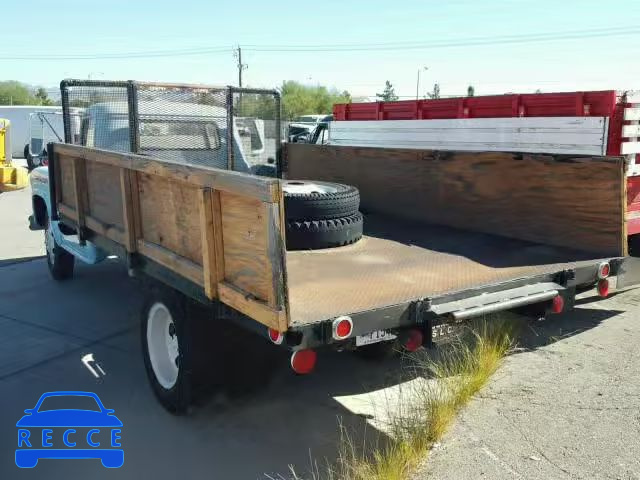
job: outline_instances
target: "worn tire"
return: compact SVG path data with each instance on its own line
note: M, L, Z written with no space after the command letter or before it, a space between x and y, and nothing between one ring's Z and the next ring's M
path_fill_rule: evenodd
M284 183L284 195L285 213L287 220L293 221L306 220L328 220L351 216L358 212L360 200L358 188L348 185L325 182L308 182L291 180ZM292 193L286 191L288 185L301 186L305 184L316 185L329 188L336 191L330 192Z
M149 290L141 312L141 338L144 363L146 372L153 391L160 404L172 414L180 415L186 413L199 392L207 382L207 367L213 366L216 362L209 363L209 352L203 348L202 340L207 337L200 333L198 328L205 324L206 309L176 290L159 285L153 285ZM173 341L172 349L163 350L163 335L168 335ZM161 318L167 311L170 316L168 320ZM176 356L171 363L171 355Z
M45 238L45 248L48 268L51 275L54 280L59 281L67 280L73 277L75 257L57 244L50 233L50 225L49 218L45 216L45 228L44 232Z
M361 213L358 212L352 215L336 219L320 220L287 221L286 238L287 250L319 249L336 247L348 245L357 241L362 237L363 225L363 218Z

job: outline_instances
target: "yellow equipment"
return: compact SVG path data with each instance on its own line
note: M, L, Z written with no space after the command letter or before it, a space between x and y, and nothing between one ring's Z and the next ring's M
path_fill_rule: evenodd
M28 170L23 167L18 167L12 166L11 142L10 137L10 121L5 119L0 119L0 192L5 191L9 191L21 189L26 187L28 182Z

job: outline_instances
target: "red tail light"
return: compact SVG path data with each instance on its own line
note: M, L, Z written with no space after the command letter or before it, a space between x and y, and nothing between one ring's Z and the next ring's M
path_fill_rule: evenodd
M406 350L410 352L413 352L420 348L423 344L424 339L421 330L413 329L408 332L408 336L403 345Z
M48 166L48 162L49 163L47 158L46 157L42 159L41 164L43 166Z
M333 323L332 328L333 338L337 340L342 340L350 336L352 332L353 328L353 323L351 318L347 316L338 317Z
M599 265L598 270L598 277L599 279L603 279L608 277L610 273L610 264L607 262L603 262Z
M559 296L554 297L552 301L551 311L556 314L560 313L563 311L564 307L564 299L561 295L557 295Z
M269 338L274 344L278 345L282 344L282 343L284 339L284 335L280 332L274 329L270 328L268 328L268 334Z
M304 350L294 351L291 357L291 366L294 372L301 375L311 373L315 367L317 356L316 351L309 349Z
M609 294L609 281L606 279L603 279L599 280L597 285L597 289L599 296L604 298L608 296Z

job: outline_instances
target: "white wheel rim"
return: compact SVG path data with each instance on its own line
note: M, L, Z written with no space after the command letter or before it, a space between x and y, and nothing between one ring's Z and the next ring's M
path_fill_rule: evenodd
M318 183L303 181L288 181L283 184L283 191L290 194L301 194L324 193L337 193L338 189L334 186L329 184Z
M50 223L46 228L44 233L45 237L45 246L47 255L51 263L53 264L55 259L54 252L54 241L53 234L51 230Z
M168 390L172 388L176 383L179 372L178 362L179 352L178 339L174 321L168 309L164 304L157 302L149 309L147 323L147 347L150 361L153 371L158 382L162 387Z

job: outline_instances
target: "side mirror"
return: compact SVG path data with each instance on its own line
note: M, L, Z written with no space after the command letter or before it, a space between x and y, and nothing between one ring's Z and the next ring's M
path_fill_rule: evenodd
M270 157L267 159L267 163L270 164L275 164L275 159L272 157Z
M113 409L105 409L105 413L108 415L110 415L114 413L116 411Z
M25 412L24 413L28 414L32 414L34 410L35 409L27 409L23 411Z

